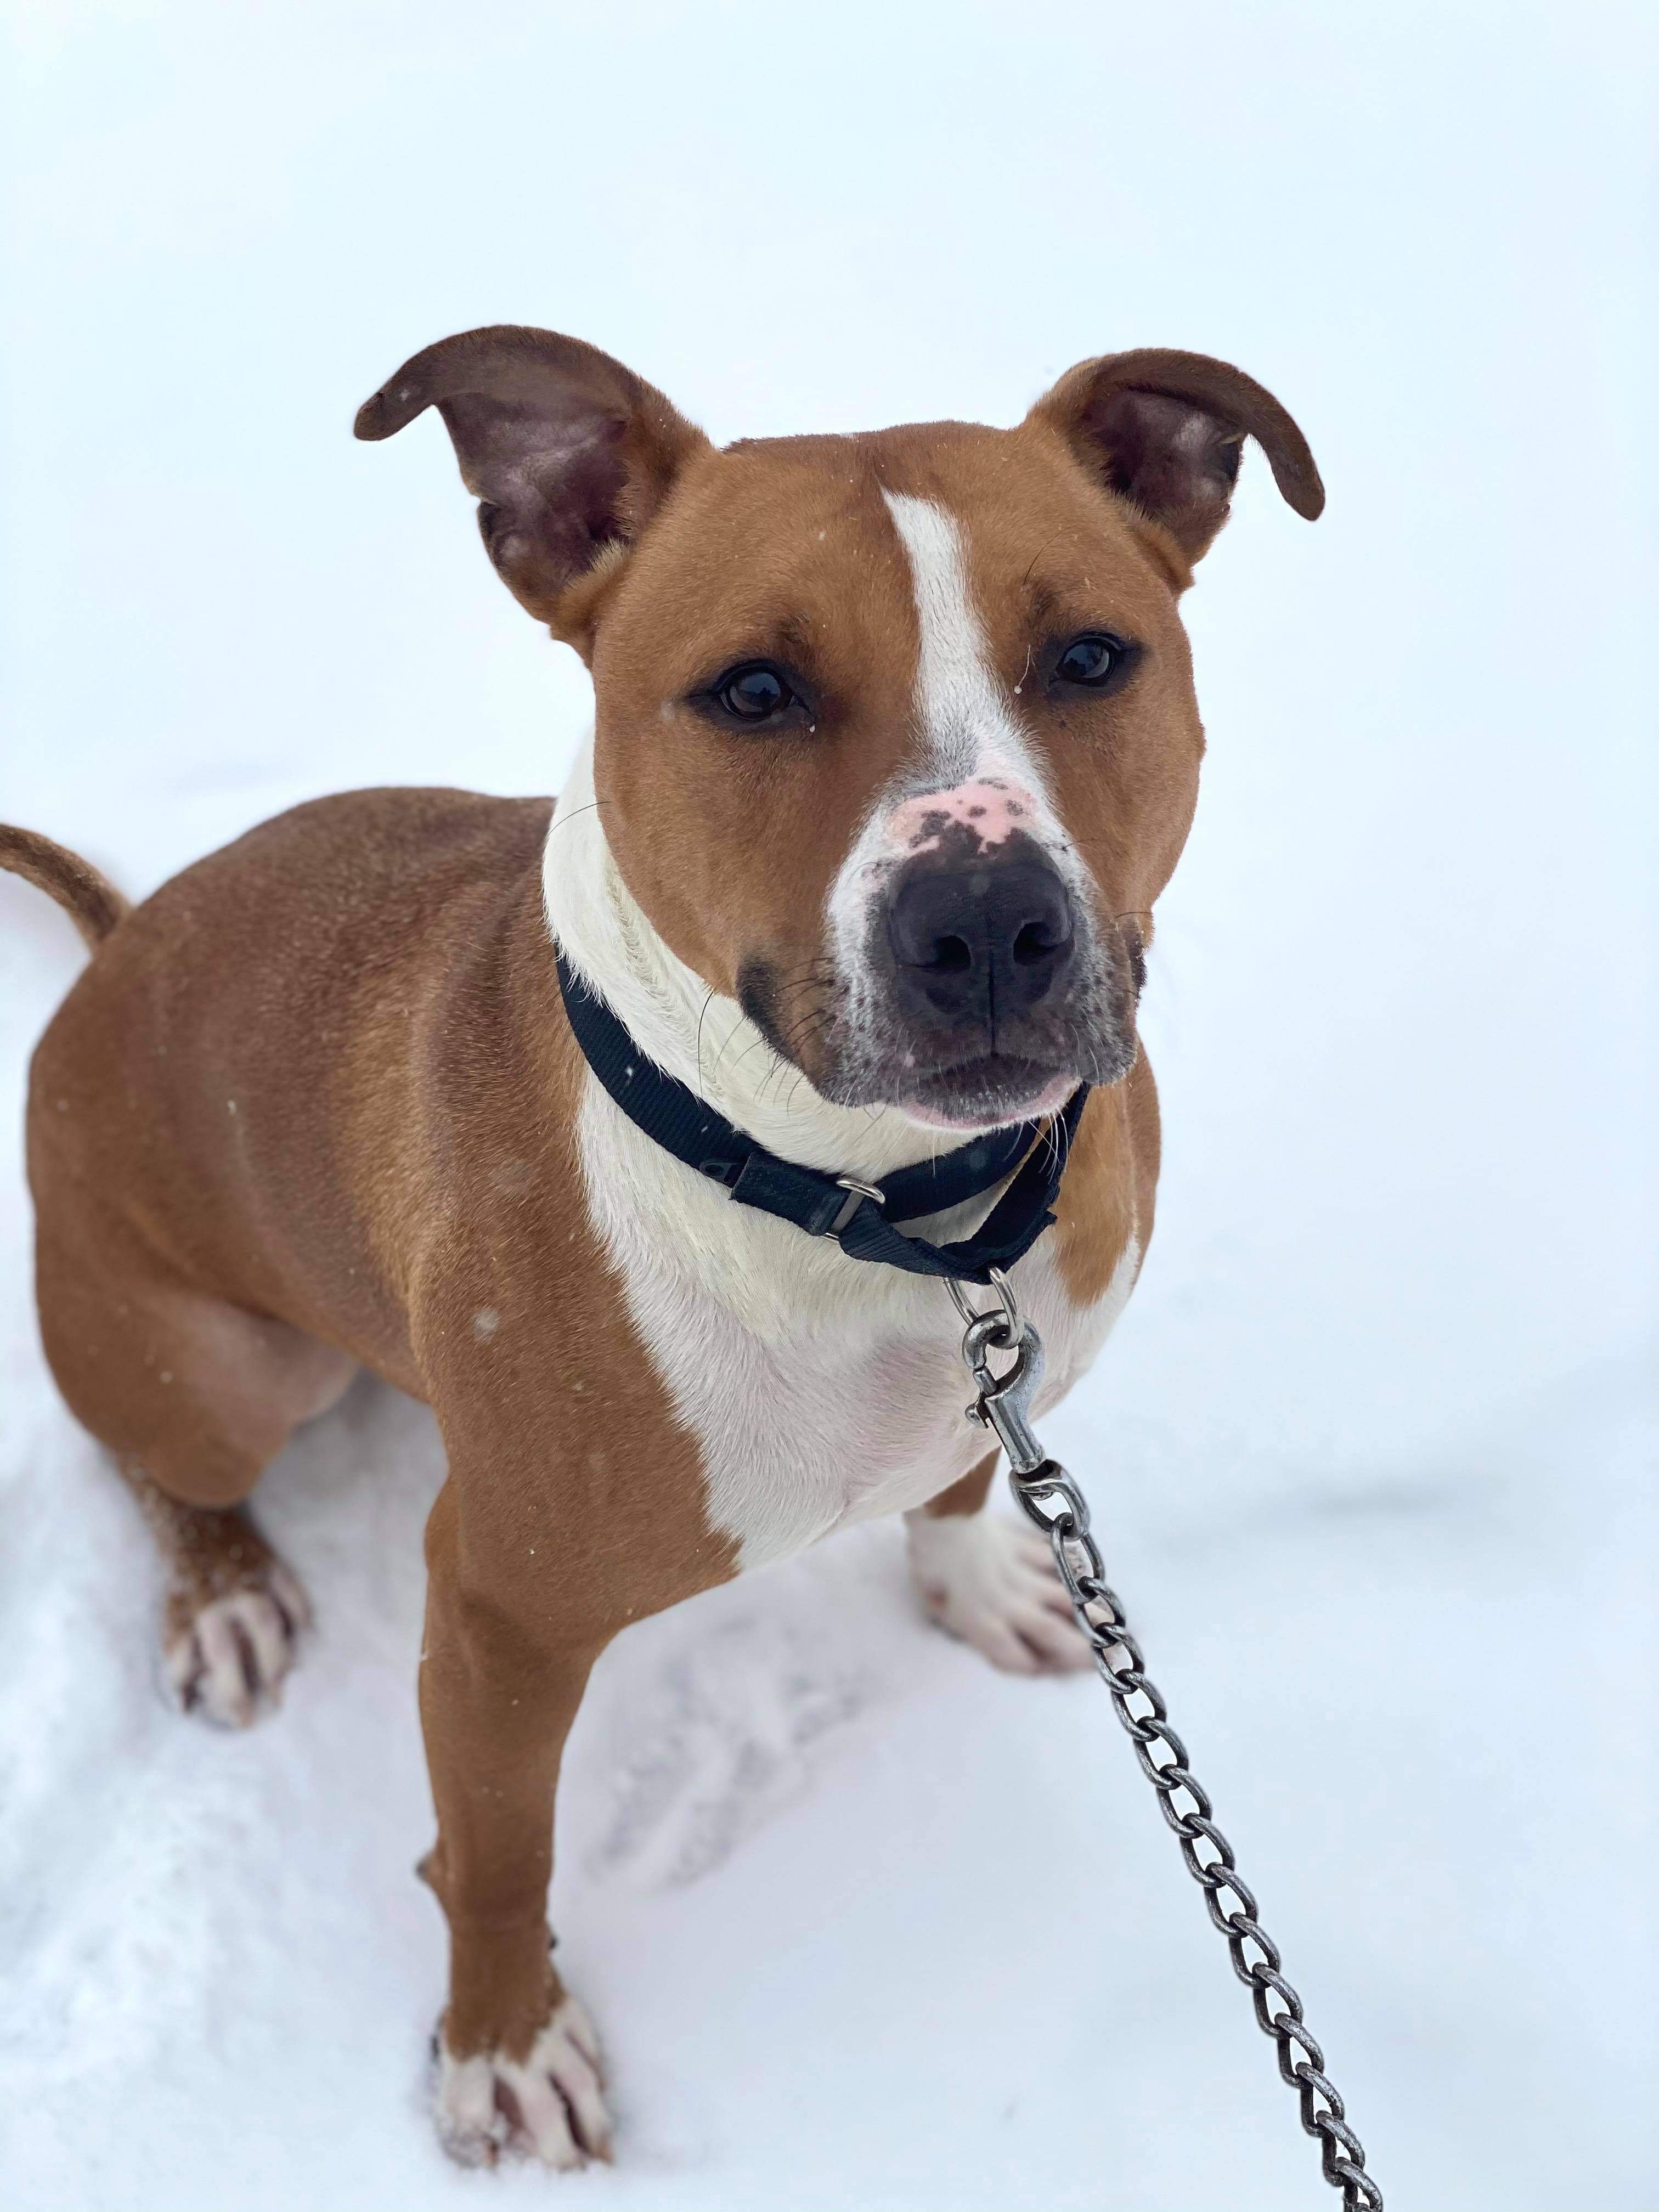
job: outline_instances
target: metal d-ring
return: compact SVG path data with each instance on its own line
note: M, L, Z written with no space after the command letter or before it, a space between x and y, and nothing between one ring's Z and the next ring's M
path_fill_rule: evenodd
M879 1206L885 1203L885 1194L881 1188L848 1176L835 1178L841 1188L869 1198Z
M848 1200L842 1206L835 1219L822 1234L833 1240L848 1226L856 1212L860 1198L868 1198L878 1207L884 1206L886 1194L880 1188L850 1176L842 1176L836 1178L836 1184L849 1194Z
M1024 1318L1008 1276L1004 1269L992 1265L988 1271L992 1286L997 1292L1011 1343L1018 1340L1024 1328ZM969 1304L963 1285L954 1277L945 1277L945 1285L964 1324L970 1326L977 1321L993 1316L997 1310L994 1306L981 1313Z

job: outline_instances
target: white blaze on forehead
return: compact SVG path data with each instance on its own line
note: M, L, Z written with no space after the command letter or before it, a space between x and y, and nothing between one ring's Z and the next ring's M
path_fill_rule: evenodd
M1028 781L1035 775L990 661L986 639L969 599L963 535L957 520L939 504L908 495L883 492L908 559L920 634L915 702L927 749L923 771L928 783L945 787L983 772L996 756Z

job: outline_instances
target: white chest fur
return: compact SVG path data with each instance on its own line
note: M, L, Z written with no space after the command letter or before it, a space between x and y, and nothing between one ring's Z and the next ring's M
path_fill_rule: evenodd
M846 1257L836 1245L741 1205L672 1159L630 1124L590 1075L579 1131L590 1205L620 1276L634 1325L702 1456L711 1521L736 1540L743 1568L787 1555L844 1523L920 1505L967 1473L988 1451L986 1433L963 1417L969 1386L957 1355L961 1326L942 1285ZM1131 1243L1104 1297L1086 1310L1073 1304L1041 1243L1018 1269L1018 1290L1044 1340L1048 1368L1038 1408L1056 1400L1091 1361L1129 1294L1139 1255ZM963 1235L988 1212L990 1199L919 1228L935 1237Z

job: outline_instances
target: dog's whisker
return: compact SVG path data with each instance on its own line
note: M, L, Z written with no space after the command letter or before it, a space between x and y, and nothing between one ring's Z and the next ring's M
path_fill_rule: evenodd
M570 823L611 803L606 799L596 799L568 811L556 810L549 832L550 836Z

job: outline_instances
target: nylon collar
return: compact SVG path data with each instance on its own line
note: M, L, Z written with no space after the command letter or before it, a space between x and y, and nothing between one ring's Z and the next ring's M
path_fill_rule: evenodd
M784 1160L749 1136L642 1052L618 1017L557 950L557 973L568 1018L589 1066L621 1110L653 1140L696 1172L727 1188L734 1200L782 1218L811 1234L833 1237L850 1258L890 1265L912 1273L989 1286L992 1269L1007 1269L1025 1254L1055 1218L1051 1210L1090 1086L1082 1083L1052 1122L1027 1121L985 1134L940 1157L903 1168L869 1185ZM944 1246L900 1234L896 1224L945 1211L985 1193L1018 1167L1018 1173L976 1235Z

